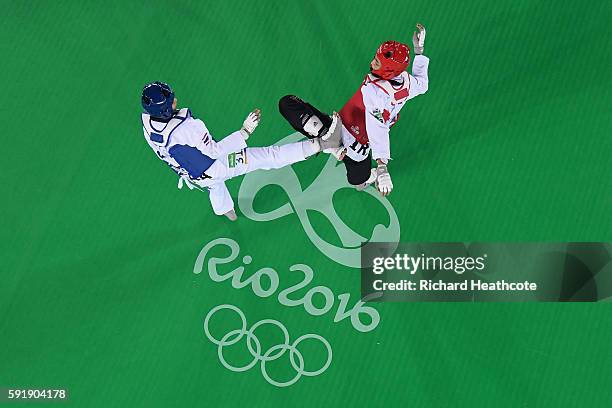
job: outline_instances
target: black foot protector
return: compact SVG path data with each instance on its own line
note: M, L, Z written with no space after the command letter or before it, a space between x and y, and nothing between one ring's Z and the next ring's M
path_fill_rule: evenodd
M332 122L332 118L296 96L292 95L283 96L279 101L279 111L283 116L295 130L301 133L310 139L324 135L329 128Z

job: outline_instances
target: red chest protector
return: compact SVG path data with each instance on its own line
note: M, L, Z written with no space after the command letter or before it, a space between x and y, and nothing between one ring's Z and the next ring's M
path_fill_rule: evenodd
M386 80L380 79L368 73L365 78L360 87L347 103L343 107L340 112L341 119L344 126L357 141L362 144L367 144L369 140L367 132L365 114L366 116L366 109L363 100L363 92L373 92L375 89L367 89L373 86L379 88L387 95L391 97L391 105L405 102L408 98L409 94L409 76L406 71L401 74L403 81L402 85L397 86ZM391 114L385 105L379 108L385 124L392 126L396 123L399 118L399 113L391 124L388 123Z

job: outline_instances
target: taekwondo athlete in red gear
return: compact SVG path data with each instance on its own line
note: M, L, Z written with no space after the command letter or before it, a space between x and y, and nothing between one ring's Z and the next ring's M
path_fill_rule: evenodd
M428 91L428 70L429 58L423 55L426 31L422 24L417 24L417 29L412 36L415 56L411 74L406 72L410 59L410 50L407 45L394 41L386 41L378 48L370 66L370 72L364 79L358 90L340 111L341 122L342 146L337 149L324 149L345 163L348 183L361 190L374 183L383 197L391 193L393 186L387 166L391 158L389 134L390 130L399 118L400 111L408 100ZM297 96L287 95L279 100L279 110L292 127L305 135L313 134L305 128L306 121L313 116L324 122L331 122L331 118ZM371 158L376 161L377 167L372 169Z
M415 55L411 75L405 71L410 61L410 50L407 45L394 41L387 41L380 45L370 66L370 72L364 79L359 89L340 111L343 126L342 131L342 140L344 148L339 152L338 157L345 162L350 183L361 189L374 182L382 195L389 195L393 187L387 166L391 158L389 132L399 118L400 111L409 100L428 91L428 70L429 58L423 55L426 31L424 25L418 24L413 36L413 48ZM377 168L370 171L370 155L377 163Z

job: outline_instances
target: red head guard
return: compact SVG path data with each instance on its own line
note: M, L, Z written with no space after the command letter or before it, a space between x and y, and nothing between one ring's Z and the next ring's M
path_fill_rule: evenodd
M384 79L389 79L393 78L406 70L409 64L410 56L410 50L407 45L394 41L386 41L377 49L375 58L377 58L380 63L380 67L378 69L374 69L375 60L371 65L371 72L376 75Z

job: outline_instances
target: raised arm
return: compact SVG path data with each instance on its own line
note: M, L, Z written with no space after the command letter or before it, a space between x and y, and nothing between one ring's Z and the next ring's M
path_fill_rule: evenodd
M412 72L410 76L410 99L428 91L428 72L429 58L423 55L426 32L425 27L419 23L416 26L417 30L413 34L413 48L415 55L412 67Z

